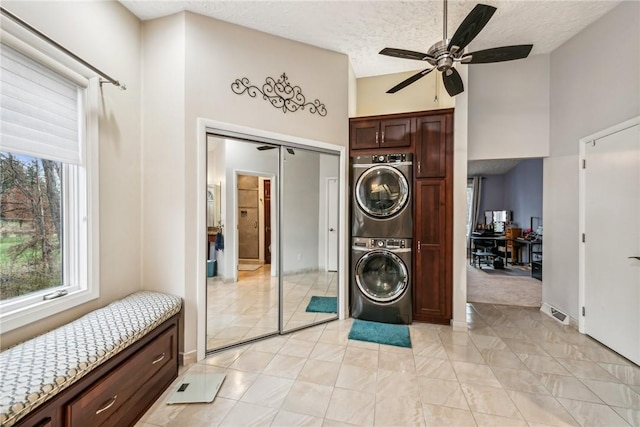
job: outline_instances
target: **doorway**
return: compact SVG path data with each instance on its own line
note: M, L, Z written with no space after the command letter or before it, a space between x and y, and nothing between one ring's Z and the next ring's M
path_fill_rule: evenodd
M535 248L541 247L542 235L541 223L543 178L542 158L526 159L506 159L470 161L468 167L467 199L468 203L467 244L467 302L498 304L540 308L542 301L542 282L533 276L532 267L535 261L541 261L541 254L535 254L531 242L540 242Z
M263 220L264 228L263 250L264 252L264 264L271 264L271 181L268 179L264 180L263 189L264 211L264 222Z
M259 262L259 203L258 190L259 176L237 175L237 198L238 202L237 221L238 235L239 269L242 262L249 263Z

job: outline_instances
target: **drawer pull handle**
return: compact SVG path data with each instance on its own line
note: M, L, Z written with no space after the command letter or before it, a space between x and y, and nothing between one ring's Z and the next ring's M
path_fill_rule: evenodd
M114 405L116 401L117 397L117 395L116 395L110 399L102 408L98 409L95 413L97 415L105 411Z
M165 353L163 353L155 358L152 362L152 364L154 364L158 363L164 359L165 355Z

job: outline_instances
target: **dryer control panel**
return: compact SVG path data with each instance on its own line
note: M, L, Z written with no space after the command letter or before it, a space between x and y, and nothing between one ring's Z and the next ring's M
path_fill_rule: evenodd
M373 164L380 163L391 163L404 162L412 159L408 158L409 154L403 153L398 154L388 154L372 155L371 158Z

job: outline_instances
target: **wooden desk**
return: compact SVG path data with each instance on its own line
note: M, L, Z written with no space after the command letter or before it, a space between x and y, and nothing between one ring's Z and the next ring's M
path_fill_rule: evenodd
M486 249L489 247L497 247L504 246L504 251L498 251L498 254L494 254L494 256L501 256L505 261L505 266L508 266L508 249L507 244L511 241L514 245L517 244L530 244L532 242L519 238L510 238L503 236L471 236L471 244L469 250L469 257L472 262L472 266L475 262L473 253L478 251L483 252L491 252ZM478 245L478 242L489 243L488 245ZM531 251L531 246L529 245L529 254ZM511 264L514 265L513 258ZM531 260L531 253L530 255L529 260Z

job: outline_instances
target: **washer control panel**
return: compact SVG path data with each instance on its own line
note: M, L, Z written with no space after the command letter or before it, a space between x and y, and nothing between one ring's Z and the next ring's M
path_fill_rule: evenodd
M402 239L371 239L370 247L376 248L397 249L406 248L406 241Z

